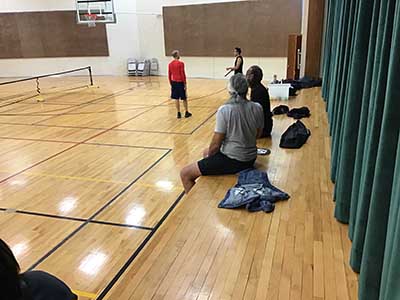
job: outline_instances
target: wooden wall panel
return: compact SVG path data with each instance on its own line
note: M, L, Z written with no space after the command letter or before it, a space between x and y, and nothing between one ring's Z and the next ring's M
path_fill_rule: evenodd
M170 55L171 51L175 49L180 49L183 56L232 56L232 49L237 46L242 48L245 56L262 57L287 57L288 34L301 34L302 0L265 0L263 1L246 1L193 5L163 7L164 33L166 55Z
M305 71L304 75L317 78L320 77L320 67L322 47L322 43L325 0L309 0L308 27L307 31L306 50Z
M76 11L44 11L42 12L0 13L0 58L29 58L52 57L76 57L99 56L109 56L106 28L104 24L96 24L96 27L90 28L86 25L76 24Z

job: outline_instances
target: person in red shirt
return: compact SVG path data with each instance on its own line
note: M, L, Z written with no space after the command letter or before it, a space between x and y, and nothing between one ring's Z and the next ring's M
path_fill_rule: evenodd
M168 76L171 87L171 99L175 100L177 111L177 119L181 118L180 107L179 100L183 100L185 111L185 118L191 117L192 115L188 110L188 106L186 92L186 77L184 67L184 63L180 61L180 56L178 50L174 50L172 53L173 61L169 63L168 68Z

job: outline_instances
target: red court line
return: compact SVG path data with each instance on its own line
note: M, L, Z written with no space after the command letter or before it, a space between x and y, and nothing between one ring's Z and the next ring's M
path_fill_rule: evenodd
M118 124L112 127L98 133L97 133L91 137L88 138L83 141L77 143L61 151L50 156L45 159L34 164L24 169L5 178L1 180L0 179L0 184L8 180L21 174L26 171L31 169L58 156L87 142L90 140L95 138L115 128L124 124L153 109L155 108L153 107L141 113Z

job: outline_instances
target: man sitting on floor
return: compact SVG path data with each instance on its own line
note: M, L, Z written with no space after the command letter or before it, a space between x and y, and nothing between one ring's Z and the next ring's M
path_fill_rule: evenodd
M254 65L249 68L246 74L246 77L251 90L250 100L258 103L262 106L264 114L264 126L261 137L271 137L271 133L273 124L270 101L268 90L261 82L263 78L263 74L262 69L258 66Z
M209 148L205 149L203 155L203 159L197 162L184 167L181 171L181 179L186 193L188 193L195 184L195 180L202 175L205 176L212 175L235 174L245 169L252 168L256 159L257 155L256 139L262 134L263 122L263 110L260 104L247 100L248 85L245 76L241 74L236 74L229 79L228 90L231 98L223 105L218 110L216 117L216 128Z

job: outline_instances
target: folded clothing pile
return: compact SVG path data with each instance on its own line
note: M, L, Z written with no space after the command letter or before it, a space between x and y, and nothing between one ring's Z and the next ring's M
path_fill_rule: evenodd
M231 209L235 208L244 207L250 212L264 211L265 212L272 212L275 207L274 203L278 201L290 199L290 196L286 193L273 186L269 181L267 173L254 169L248 169L239 173L238 183L233 188L229 189L224 198L218 205L219 208L227 208Z
M289 107L285 105L280 105L276 107L275 107L272 112L273 115L278 115L285 114L289 117L291 117L295 119L307 118L311 116L311 114L309 108L304 106L299 108L294 108L289 110Z

